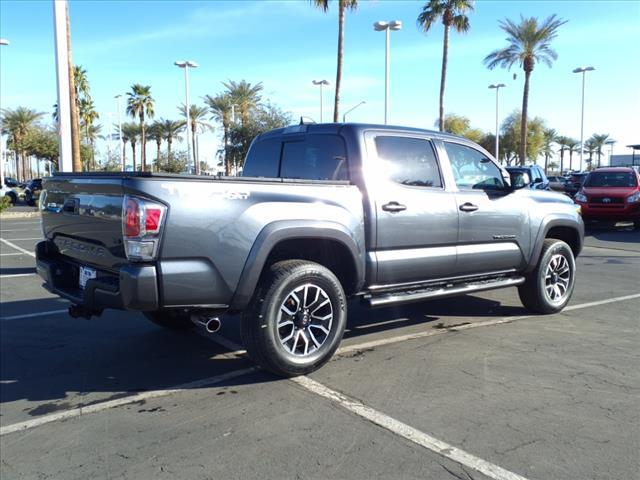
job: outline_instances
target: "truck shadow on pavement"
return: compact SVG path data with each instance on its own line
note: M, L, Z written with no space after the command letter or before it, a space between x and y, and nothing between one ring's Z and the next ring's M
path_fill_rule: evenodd
M0 402L5 412L12 401L11 410L20 409L20 415L36 416L123 397L143 391L171 389L176 386L252 366L249 358L230 355L220 346L191 331L178 332L164 330L147 321L141 314L107 310L102 317L90 320L74 319L63 313L27 318L0 320ZM387 331L391 335L401 334L404 327L423 325L427 328L444 328L472 321L472 317L507 316L525 314L525 308L506 306L497 301L466 295L453 301L449 299L436 300L404 306L370 310L353 301L349 306L349 321L345 338L355 338L362 335ZM3 317L36 312L52 310L51 298L3 303ZM219 387L276 381L281 379L266 373L258 372L215 384ZM238 316L228 318L222 334L237 342ZM54 308L61 309L65 304L56 303ZM0 419L6 422L4 414Z

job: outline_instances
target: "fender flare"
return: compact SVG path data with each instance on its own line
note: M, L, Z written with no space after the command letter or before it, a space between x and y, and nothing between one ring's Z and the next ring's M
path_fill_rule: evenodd
M356 269L356 276L357 290L364 282L364 253L346 227L336 222L310 220L306 221L296 220L285 220L270 223L263 228L258 235L251 249L244 266L230 305L231 310L243 310L249 303L253 295L268 257L275 246L279 243L286 240L316 238L336 241L346 247L350 254Z
M544 240L551 229L555 227L564 227L572 229L576 231L578 235L578 243L576 257L582 249L584 238L584 224L581 219L577 223L575 218L570 215L560 214L553 214L547 216L543 219L536 235L531 254L525 272L529 272L534 270L537 264L542 248Z

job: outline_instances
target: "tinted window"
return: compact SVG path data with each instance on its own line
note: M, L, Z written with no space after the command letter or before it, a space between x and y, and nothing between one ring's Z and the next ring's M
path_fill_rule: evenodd
M584 184L585 187L633 187L637 186L636 175L631 172L591 172Z
M481 152L473 148L463 145L445 142L444 145L451 163L456 184L460 189L500 189L504 187L504 183L500 169L488 158Z
M316 180L348 180L348 172L346 154L344 143L340 137L335 135L309 135L302 141L287 142L283 144L280 176L284 178L294 178Z
M535 183L544 181L543 180L542 174L541 170L535 167L532 168L533 178L533 182Z
M405 137L385 136L377 136L375 140L378 158L384 163L384 171L388 173L388 177L393 181L404 185L428 187L442 187L442 183L439 169L431 142L423 139Z
M278 138L272 138L258 141L253 144L248 152L243 171L241 176L254 177L278 177L279 162L280 160L281 140Z

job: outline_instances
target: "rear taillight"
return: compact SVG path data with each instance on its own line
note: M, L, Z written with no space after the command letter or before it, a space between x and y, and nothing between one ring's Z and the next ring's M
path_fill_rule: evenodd
M134 261L145 261L155 259L158 249L161 231L166 211L166 206L158 203L134 197L125 196L123 203L123 214L122 218L123 228L123 234L126 254L128 259Z

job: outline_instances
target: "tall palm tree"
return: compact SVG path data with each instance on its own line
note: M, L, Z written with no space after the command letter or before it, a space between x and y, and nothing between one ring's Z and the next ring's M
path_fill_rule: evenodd
M570 140L572 140L568 137L564 136L557 136L555 142L559 147L560 147L558 151L560 154L560 173L562 174L564 170L564 154L567 149L567 145Z
M89 139L88 130L99 117L98 113L95 109L94 102L89 98L84 97L80 99L79 104L79 114L82 126L83 126L86 144L90 144Z
M77 99L83 98L91 100L89 81L88 82L87 71L80 65L74 65L73 70L74 86Z
M345 13L347 9L352 11L357 9L358 4L358 0L338 0L338 37L337 60L336 80L335 87L334 107L333 122L336 123L339 121L339 115L340 93L342 78L343 56L344 33ZM310 0L314 5L326 13L329 7L329 0Z
M226 88L231 100L232 104L238 107L242 126L245 126L248 122L249 116L254 109L258 106L261 100L260 92L263 90L263 86L262 81L254 85L242 79L240 82L230 81L226 82L222 82Z
M439 130L444 132L444 123L445 119L444 110L444 100L447 66L448 62L449 34L451 26L459 33L466 33L470 28L469 20L465 13L474 10L474 0L430 0L423 8L417 19L418 27L426 33L440 18L444 26L444 33L439 105Z
M95 153L95 141L98 139L105 139L105 136L101 135L102 125L96 125L92 123L87 127L85 125L85 130L87 139L87 143L91 149L91 153L90 162L87 166L86 170L96 170Z
M141 134L141 171L145 171L146 161L146 144L145 121L145 115L152 119L154 115L154 100L151 95L150 86L145 86L138 84L134 84L128 93L127 112L133 118L138 117Z
M71 126L72 158L72 167L74 172L81 172L82 168L80 142L80 126L78 110L78 96L76 92L75 81L75 74L73 66L70 23L68 7L68 1L65 5L66 28L68 69L67 73L69 81L70 120Z
M141 127L134 123L128 122L122 125L122 135L124 143L129 142L131 146L133 158L133 172L137 171L136 158L136 145L141 137Z
M558 135L555 129L548 128L544 130L544 143L542 153L545 159L545 174L549 173L548 172L549 160L553 153L552 145L557 141Z
M530 77L536 63L542 62L551 67L553 61L557 59L557 54L551 47L551 42L557 35L558 28L566 22L555 15L550 16L540 24L535 17L527 18L521 17L519 25L508 19L499 22L500 27L508 34L507 41L510 45L505 48L496 50L485 57L484 62L490 70L498 66L509 69L517 63L522 67L525 73L525 80L523 93L520 149L519 156L521 165L525 165L526 157L527 120Z
M592 170L593 154L597 152L597 147L596 143L593 138L590 138L585 141L584 146L584 152L588 153L589 156L587 160L588 166L588 170Z
M180 141L183 139L180 135L181 130L184 126L184 122L180 121L170 120L165 120L161 119L160 121L162 126L163 137L167 142L167 162L171 162L172 158L171 152L172 144L174 140Z
M232 106L233 102L230 95L227 92L222 94L219 94L214 97L207 95L204 97L204 101L209 107L213 119L221 124L223 128L223 147L224 155L223 162L226 175L230 175L230 166L227 160L227 156L229 133L231 125Z
M156 121L147 127L147 139L156 142L157 152L155 166L155 170L159 171L160 164L161 146L164 136L163 126L161 121Z
M598 157L598 167L601 167L601 162L602 150L604 146L609 138L609 134L593 134L590 139L592 140L596 148L596 152Z
M572 159L573 153L577 153L579 152L580 142L577 140L569 138L567 142L566 141L565 147L569 154L569 167L572 171L573 170Z
M212 125L205 120L209 113L208 109L206 107L202 107L192 104L189 109L189 117L190 125L186 126L186 121L185 126L190 129L191 133L192 149L195 167L195 174L198 175L200 170L199 163L199 155L196 146L198 133L203 133L212 130ZM177 108L186 120L186 109L184 104L183 104Z
M5 109L1 111L2 119L2 133L8 135L16 155L16 172L19 180L26 180L27 174L27 159L24 142L29 131L44 114L25 107L19 107L15 109Z

